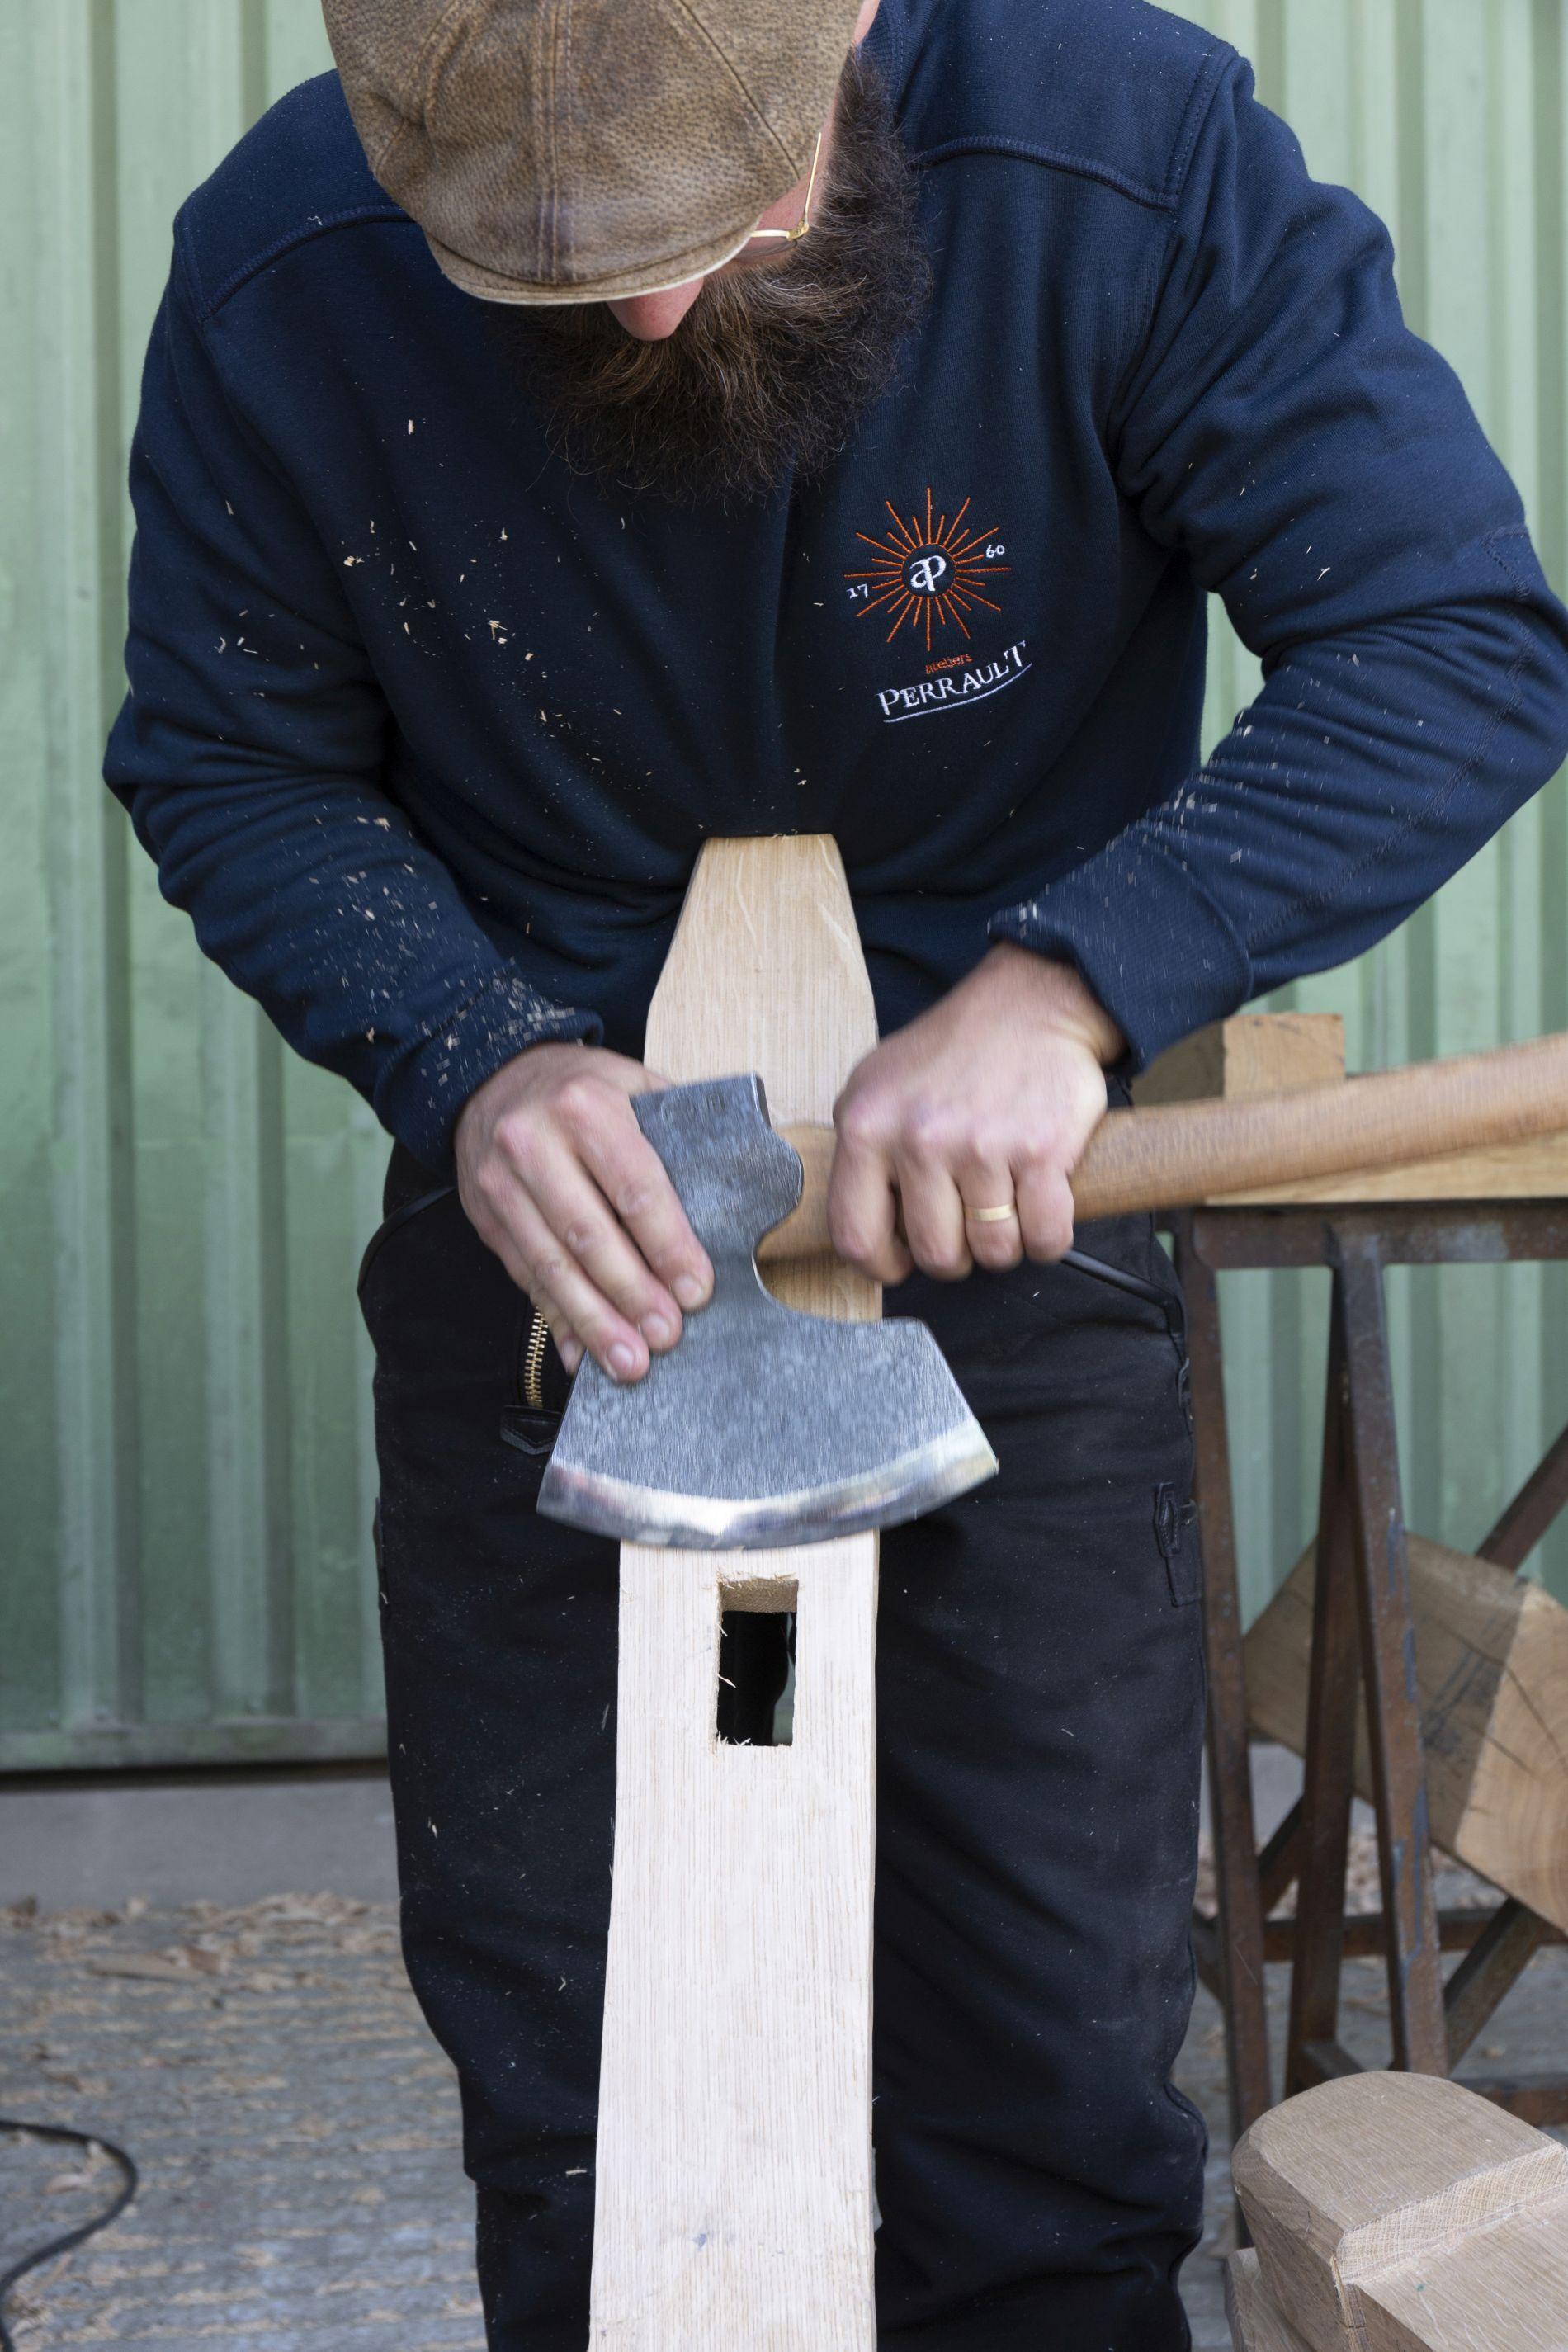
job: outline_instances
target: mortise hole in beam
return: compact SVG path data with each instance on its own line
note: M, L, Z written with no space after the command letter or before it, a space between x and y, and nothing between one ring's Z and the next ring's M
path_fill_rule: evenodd
M721 1746L789 1747L793 1743L794 1669L798 1586L794 1579L771 1579L720 1585L716 1735Z

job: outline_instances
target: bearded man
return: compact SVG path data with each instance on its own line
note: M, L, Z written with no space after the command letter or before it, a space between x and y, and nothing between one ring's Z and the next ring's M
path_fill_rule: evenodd
M1146 1219L1096 1229L1090 1245L1137 1279L1122 1293L1067 1267L1074 1160L1131 1071L1203 1022L1373 944L1455 871L1554 770L1568 740L1568 619L1544 585L1512 490L1447 368L1402 324L1385 231L1346 193L1317 185L1225 43L1132 0L328 0L339 69L278 105L183 209L136 438L130 681L107 772L201 943L301 1052L359 1087L395 1138L384 1224L362 1285L375 1345L390 1741L409 1972L461 2081L489 2345L511 2352L577 2352L586 2339L597 2052L615 1788L616 1550L533 1516L541 1462L582 1353L635 1381L704 1301L710 1272L634 1118L645 1012L697 854L709 835L829 831L846 857L884 1035L840 1099L830 1222L840 1252L931 1325L1004 1464L994 1484L884 1539L880 1638L875 2104L881 2342L914 2352L1173 2352L1188 2341L1175 2276L1200 2225L1204 2129L1170 2077L1185 2023L1203 1687L1177 1294ZM1200 766L1206 592L1265 663L1262 694Z

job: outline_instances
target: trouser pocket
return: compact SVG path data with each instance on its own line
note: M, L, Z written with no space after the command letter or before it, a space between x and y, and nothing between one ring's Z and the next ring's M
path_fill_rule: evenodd
M385 1243L395 1234L434 1205L456 1195L456 1186L448 1184L425 1190L390 1209L372 1235L362 1255L356 1281L356 1289L363 1309L367 1285L374 1266Z

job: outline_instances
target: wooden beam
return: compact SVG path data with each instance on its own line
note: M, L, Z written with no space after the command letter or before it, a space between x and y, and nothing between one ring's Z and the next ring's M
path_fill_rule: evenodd
M1439 2252L1397 2265L1361 2291L1365 2352L1470 2352L1470 2347L1485 2346L1487 2352L1563 2352L1568 2333L1568 2193L1525 2210L1508 2213Z
M1226 2263L1226 2305L1235 2352L1313 2352L1275 2306L1263 2284L1257 2251L1248 2247L1230 2256Z
M1545 2072L1522 2075L1508 2076L1466 2077L1464 2086L1522 2121L1544 2128L1568 2125L1568 2074Z
M785 1552L692 1553L622 1549L616 1820L600 2099L591 2343L600 2352L870 2352L874 2345L869 2059L877 1538L864 1536ZM774 1122L826 1121L848 1067L876 1042L875 1015L842 865L830 839L710 842L699 865L647 1024L647 1062L676 1080L759 1071ZM794 1744L781 1748L723 1746L715 1733L720 1609L744 1605L748 1584L758 1606L792 1593L798 1616ZM769 1285L789 1305L851 1319L877 1316L880 1294L840 1262L825 1257L774 1268Z
M1568 2150L1458 2084L1430 2076L1370 2072L1326 2084L1279 2106L1252 2126L1234 2152L1235 2184L1258 2253L1258 2284L1312 2352L1560 2352L1568 2337Z
M1518 1580L1487 1562L1411 1536L1409 1563L1432 1836L1437 1845L1558 1927L1568 1929L1568 1611L1539 1586ZM1244 1661L1253 1729L1302 1752L1316 1549L1310 1547L1287 1582L1247 1635ZM1356 1787L1370 1798L1372 1784L1363 1722L1357 1750Z

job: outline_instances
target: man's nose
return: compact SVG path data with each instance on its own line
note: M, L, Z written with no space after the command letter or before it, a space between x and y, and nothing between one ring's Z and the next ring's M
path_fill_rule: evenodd
M681 321L696 299L703 281L700 276L673 288L659 292L612 300L606 305L624 331L638 341L665 340Z

